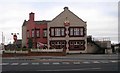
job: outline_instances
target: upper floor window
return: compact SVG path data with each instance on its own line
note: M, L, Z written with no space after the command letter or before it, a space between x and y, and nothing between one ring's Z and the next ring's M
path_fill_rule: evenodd
M36 36L35 35L35 32L33 28L32 30L32 37Z
M51 27L50 30L50 36L58 37L65 36L65 28L63 27Z
M36 32L36 37L40 37L40 29L37 29Z
M84 31L83 29L85 28L82 27L70 27L69 30L69 36L83 36L84 34L83 35Z
M55 28L55 36L60 36L60 28Z
M47 37L47 29L44 29L43 32L43 37Z
M65 34L65 29L63 28L61 28L61 35L64 36Z
M54 28L51 28L51 32L50 30L51 36L54 36Z

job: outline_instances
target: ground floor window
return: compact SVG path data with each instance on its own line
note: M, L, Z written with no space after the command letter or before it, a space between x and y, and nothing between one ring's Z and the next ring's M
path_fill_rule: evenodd
M54 40L50 41L50 49L55 49L53 48L58 49L63 49L61 48L65 49L66 47L66 41L64 40Z
M83 40L70 40L69 43L69 50L85 50L85 41Z

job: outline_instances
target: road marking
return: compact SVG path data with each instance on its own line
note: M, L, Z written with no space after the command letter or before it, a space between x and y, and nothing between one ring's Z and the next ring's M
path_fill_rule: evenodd
M21 63L21 65L28 65L28 63Z
M1 63L0 63L1 66L3 64Z
M32 65L39 65L39 63L32 63Z
M13 63L10 65L18 65L20 63Z
M36 70L39 71L75 71L88 70L93 70L102 69L100 68L83 68L79 69L62 69L50 70Z
M80 64L80 62L73 62L73 64Z
M55 65L61 64L58 62L54 62L56 63L52 63Z
M101 62L95 61L92 62L95 63L99 63Z
M110 62L115 63L119 61L114 61L114 60Z
M62 64L71 64L68 62L62 62Z
M81 62L85 64L90 64L90 62L84 61L86 62Z
M46 65L49 65L51 63L48 62L46 62L42 64Z
M8 65L10 63L2 63L2 65Z

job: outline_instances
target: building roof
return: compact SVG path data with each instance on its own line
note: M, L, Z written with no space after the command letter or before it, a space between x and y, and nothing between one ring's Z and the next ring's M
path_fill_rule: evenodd
M49 20L44 20L42 21L35 21L36 24L46 24L51 21Z
M47 24L47 23L52 21L48 20L43 20L41 21L34 21L35 23L39 25L40 24ZM25 26L28 22L29 21L24 20L23 25L21 26Z
M24 21L22 26L25 26L28 22L25 20Z
M72 14L82 21L83 22L87 23L84 21L71 11L70 11L68 7L64 7L64 11L63 11L58 15L54 18L53 19L52 21L59 17L61 15L67 10Z

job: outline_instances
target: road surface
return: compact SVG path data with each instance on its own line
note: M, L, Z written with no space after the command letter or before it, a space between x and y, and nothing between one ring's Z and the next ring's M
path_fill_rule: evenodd
M119 60L117 55L69 55L71 56L57 57L58 56L54 57L49 57L51 56L46 57L42 56L44 57L20 57L4 58L2 59L2 63L0 63L0 64L2 67L2 71L118 71L118 65L120 61L120 60Z

